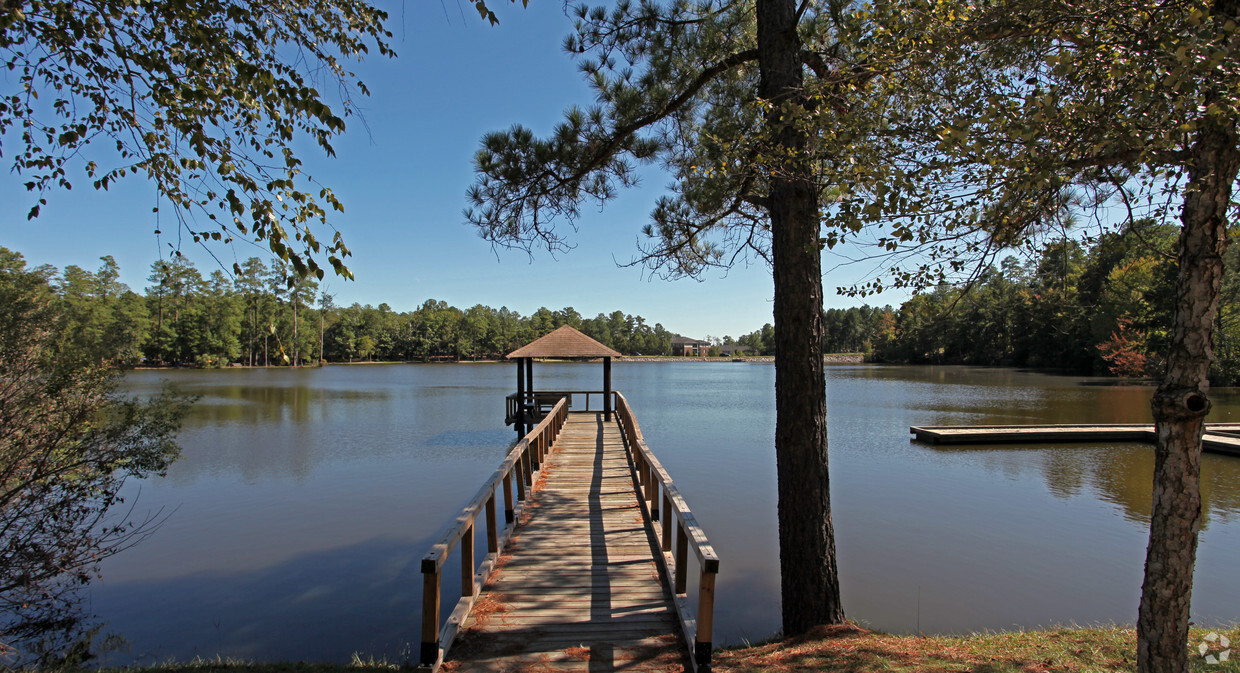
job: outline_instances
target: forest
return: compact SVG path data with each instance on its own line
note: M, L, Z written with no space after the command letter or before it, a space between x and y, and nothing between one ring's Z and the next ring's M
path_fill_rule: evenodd
M905 302L898 308L865 306L825 311L824 352L864 352L871 361L894 363L996 365L1058 370L1078 374L1110 374L1123 377L1158 376L1164 366L1173 309L1176 260L1173 253L1179 229L1140 222L1119 233L1104 233L1091 240L1061 239L1032 252L1023 260L1012 255L987 268L965 287L942 284ZM1210 375L1215 386L1240 384L1240 249L1232 244L1225 255L1225 272L1215 334L1215 362ZM772 353L772 328L768 325L735 341L764 353Z
M626 355L667 355L673 333L641 316L615 311L587 319L570 306L555 311L542 307L527 317L508 309L476 305L464 310L430 298L413 311L395 312L387 304L339 306L311 280L288 282L288 270L252 257L231 277L216 269L205 276L182 256L153 263L143 295L118 282L119 268L111 257L103 257L99 269L36 267L50 301L60 304L62 348L119 366L286 366L321 362L471 360L496 358L566 323ZM1026 367L1125 377L1156 376L1164 364L1173 301L1175 228L1143 223L1083 241L1063 238L1023 257L1009 256L992 265L966 286L942 284L898 306L825 309L824 352L865 354L869 361L908 364L959 364ZM1240 374L1240 248L1231 245L1225 260L1227 270L1215 336L1216 362L1211 376L1215 385L1237 385ZM705 337L717 346L740 345L762 356L774 354L773 327L769 325L739 337ZM0 248L5 270L25 266L20 254Z
M668 354L672 336L662 325L618 311L586 319L570 306L553 312L543 307L526 317L508 309L477 305L464 310L430 298L414 311L394 312L387 304L341 307L311 279L298 279L278 264L266 264L256 256L245 261L232 277L217 269L204 276L186 257L153 262L143 295L118 282L120 268L111 256L101 257L102 265L93 272L70 264L62 272L45 265L28 270L21 254L0 247L0 284L18 274L33 274L41 278L46 301L60 306L59 352L71 352L120 367L146 366L295 366L323 362L465 360L496 358L562 325L571 325L623 354Z

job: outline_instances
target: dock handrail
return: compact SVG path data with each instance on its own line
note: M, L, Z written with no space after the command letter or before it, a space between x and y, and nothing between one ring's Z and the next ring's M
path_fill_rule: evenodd
M619 392L614 392L616 415L625 437L626 445L639 478L639 498L644 514L650 521L663 553L656 555L665 582L673 591L674 601L694 671L709 672L712 647L715 582L719 567L719 559L703 530L669 475L647 445L627 399ZM688 550L691 541L700 569L699 587L696 613L691 609L687 592ZM677 521L674 553L673 548L673 518ZM661 527L652 525L655 520L661 520ZM662 506L660 511L660 489Z
M567 418L568 401L562 397L547 415L515 445L474 497L461 511L448 531L421 560L423 579L423 602L419 667L431 670L437 669L465 621L483 584L506 546L518 516L535 482L534 474L538 472ZM439 627L440 615L441 570L449 554L459 545L461 549L461 565L462 595L443 627ZM487 532L487 552L482 563L475 567L474 547L474 525L480 513L484 515ZM497 490L502 483L505 507L503 527L497 521ZM512 496L514 480L516 484L516 499Z

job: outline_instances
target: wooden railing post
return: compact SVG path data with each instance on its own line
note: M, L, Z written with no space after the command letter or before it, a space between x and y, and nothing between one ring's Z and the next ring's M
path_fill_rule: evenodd
M424 577L420 665L427 667L433 667L438 663L439 651L440 571L432 562L432 568L428 572L427 563L424 559L422 568Z
M662 521L662 538L661 547L663 551L670 551L672 543L672 507L667 493L665 489L663 500L663 509L664 515Z
M526 450L522 453L521 460L523 477L526 487L532 487L533 481L531 466L530 449L529 445L527 443Z
M460 543L461 557L461 587L463 596L474 596L474 526L471 522L465 529Z
M682 520L678 525L678 532L674 557L675 568L674 589L674 594L682 594L686 593L687 581L687 565L688 537Z
M515 520L515 504L513 500L512 477L512 472L511 470L503 476L503 486L505 502L505 524L512 524ZM517 469L514 464L513 470Z
M657 498L658 496L659 486L654 467L648 462L646 467L648 476L647 483L646 496L652 520L657 520L659 517L659 508Z
M694 646L694 656L699 673L709 671L712 647L714 593L716 573L704 569L700 575L698 608L697 613L697 629Z
M496 509L496 497L493 492L491 496L487 501L486 506L488 553L498 553L498 531Z
M514 462L513 469L514 475L517 487L517 497L519 501L525 501L527 497L526 490L526 485L527 481L523 458Z

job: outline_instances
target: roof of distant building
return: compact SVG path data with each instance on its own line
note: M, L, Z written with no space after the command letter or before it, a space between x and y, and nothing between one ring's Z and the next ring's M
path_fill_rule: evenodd
M695 345L705 345L707 346L712 345L707 341L699 340L681 336L676 336L671 339L671 344L676 345L688 344Z

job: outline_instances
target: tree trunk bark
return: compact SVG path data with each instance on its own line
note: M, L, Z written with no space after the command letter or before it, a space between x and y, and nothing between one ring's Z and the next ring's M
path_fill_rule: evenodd
M794 0L758 0L756 8L760 97L773 105L766 113L765 126L772 142L769 153L772 174L768 208L772 230L776 396L776 455L778 478L778 508L783 632L787 635L803 633L816 625L843 622L830 507L827 462L826 397L822 345L823 334L819 207L805 136L784 118L783 111L799 104L802 93L801 47Z
M1218 306L1223 270L1222 256L1226 246L1227 212L1240 163L1240 152L1235 125L1221 125L1217 119L1205 117L1192 147L1178 247L1179 273L1176 284L1176 308L1164 379L1153 396L1152 407L1157 433L1150 536L1138 620L1138 671L1142 673L1181 673L1188 670L1188 634L1191 594L1199 528L1201 523L1200 458L1204 420L1210 406L1208 372L1213 359L1212 333Z
M294 328L293 359L293 366L295 367L299 366L299 348L300 344L299 333L299 322L298 318L299 308L299 304L296 296L294 296L293 307Z

